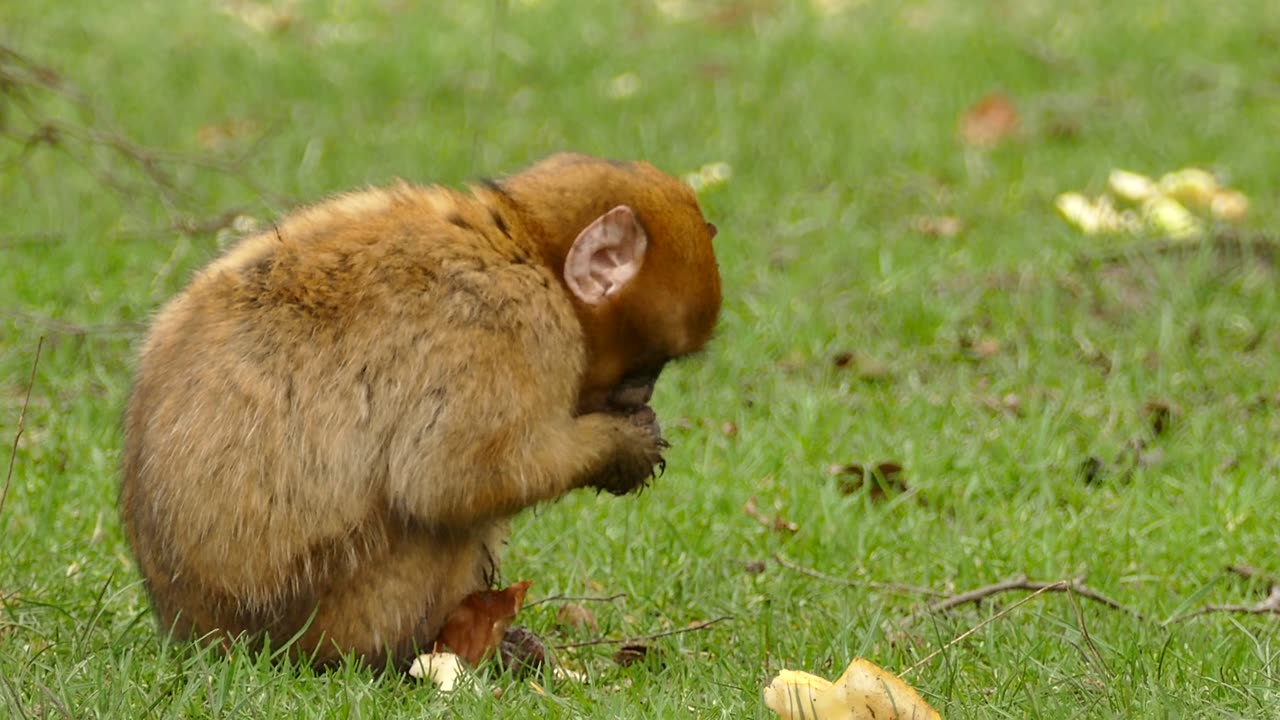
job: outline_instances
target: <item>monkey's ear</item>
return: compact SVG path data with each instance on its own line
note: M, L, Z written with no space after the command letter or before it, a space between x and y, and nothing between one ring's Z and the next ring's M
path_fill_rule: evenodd
M598 218L580 233L570 248L565 261L564 276L569 289L583 302L593 305L600 304L627 284L639 271L643 263L647 247L647 236L630 207L623 205L614 208Z

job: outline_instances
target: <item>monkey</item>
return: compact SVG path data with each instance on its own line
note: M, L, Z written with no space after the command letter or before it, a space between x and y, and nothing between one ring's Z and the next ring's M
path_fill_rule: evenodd
M322 669L351 657L375 667L403 667L430 647L448 616L468 594L492 587L509 521L521 511L585 487L623 496L644 487L663 466L666 443L649 402L666 363L703 351L712 336L721 305L721 279L712 241L715 234L690 186L649 164L559 153L501 179L477 181L462 189L404 182L338 195L288 215L270 229L248 236L214 259L154 315L141 345L124 417L119 504L125 533L159 624L172 638L201 640L228 648L239 638L250 646L291 643L287 655Z

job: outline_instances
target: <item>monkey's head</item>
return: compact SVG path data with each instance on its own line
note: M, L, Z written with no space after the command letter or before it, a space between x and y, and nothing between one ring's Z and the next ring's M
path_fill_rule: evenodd
M544 261L559 275L574 304L585 335L589 361L579 392L579 412L635 412L646 407L660 372L669 361L701 350L711 337L721 304L721 281L712 243L717 228L704 218L692 188L649 164L614 162L583 155L555 155L502 182L502 189L535 220Z

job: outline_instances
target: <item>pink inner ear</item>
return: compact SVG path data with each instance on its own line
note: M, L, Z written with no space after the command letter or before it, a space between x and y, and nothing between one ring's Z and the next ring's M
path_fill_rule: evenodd
M565 282L578 299L590 304L597 304L619 291L635 276L643 263L647 242L647 238L632 210L626 206L618 206L599 217L580 233L567 254L564 271Z

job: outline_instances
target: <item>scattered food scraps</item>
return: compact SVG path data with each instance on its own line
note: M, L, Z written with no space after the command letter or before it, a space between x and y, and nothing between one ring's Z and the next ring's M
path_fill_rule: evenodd
M1061 193L1055 200L1056 207L1068 222L1089 235L1154 232L1176 239L1190 239L1202 235L1206 222L1215 221L1236 224L1244 220L1248 212L1249 200L1242 192L1223 186L1213 174L1199 168L1186 168L1163 175L1159 180L1123 169L1112 170L1108 178L1109 194L1102 194L1093 200L1078 192ZM1116 198L1132 207L1118 209Z
M841 677L834 682L805 672L782 670L764 690L764 704L785 720L941 720L939 713L927 704L917 692L898 677L859 657L851 663Z
M449 693L456 689L460 681L468 677L466 669L460 657L456 654L445 652L422 654L413 661L409 671L410 675L418 679L428 679L435 684L441 692Z

